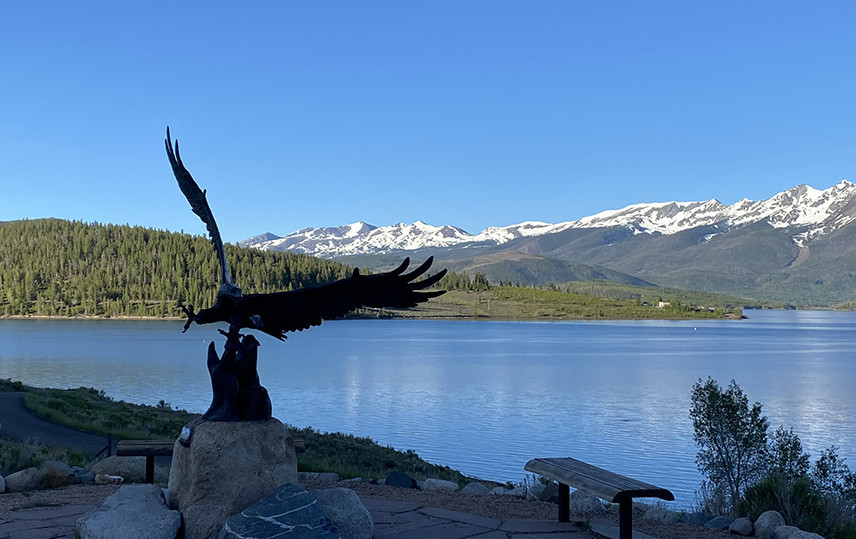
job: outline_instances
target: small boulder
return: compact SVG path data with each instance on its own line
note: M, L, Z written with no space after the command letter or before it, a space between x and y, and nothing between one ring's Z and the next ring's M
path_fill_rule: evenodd
M751 536L754 531L754 526L750 518L743 517L735 520L731 523L728 529L730 533L742 536Z
M32 467L12 473L5 477L5 487L7 492L20 492L37 489L40 485L41 481L41 476L37 468Z
M678 515L674 512L661 505L651 505L647 510L643 516L643 519L655 522L670 523L678 522L679 518Z
M94 482L95 474L92 472L84 468L74 466L76 467L71 467L71 471L74 476L73 482L81 484L88 484Z
M734 521L730 517L722 515L715 517L704 524L705 529L706 528L718 530L728 530L731 525Z
M372 517L354 490L343 488L332 488L330 489L317 490L310 492L317 501L325 515L330 519L339 531L343 539L371 539L373 535L374 522Z
M444 490L445 491L456 491L460 489L457 484L453 482L439 479L431 478L427 478L423 483L421 489L428 491Z
M774 510L770 510L761 514L754 523L755 535L758 539L774 539L774 533L777 527L785 525L785 521L781 514Z
M100 473L95 475L94 480L96 484L104 485L115 484L120 484L124 482L124 478L120 476L115 475L103 474Z
M140 485L125 485L112 495L108 497L100 507L88 512L78 519L75 526L75 532L82 539L105 539L110 538L137 539L175 539L181 524L181 518L178 511L172 511L167 508L161 489L154 485L142 484Z
M559 503L559 490L558 483L554 482L549 482L545 487L544 492L543 490L539 498L543 501L547 501L553 503Z
M461 492L467 494L485 495L490 493L490 489L489 489L483 484L479 482L470 482L461 489Z
M606 511L602 501L594 495L585 492L581 490L576 490L570 493L570 513L575 514L580 513L594 515L605 515Z
M417 488L417 482L413 478L406 474L398 471L391 471L386 479L384 484L388 486L392 486L400 488Z
M713 517L703 512L693 512L685 515L681 520L685 523L697 526L702 526L712 519Z
M5 480L3 476L1 474L0 477L0 494L5 493L6 489Z
M287 537L283 530L298 530L301 535L294 534L294 537L310 537L314 539L340 539L342 536L331 520L325 515L316 499L300 486L292 483L286 483L242 511L228 517L219 534L219 539L239 539L243 537Z
M146 457L110 456L92 465L91 471L96 474L102 474L120 476L128 483L144 483L145 479ZM166 483L169 478L169 473L161 466L155 464L154 473L154 480L158 483Z
M540 500L540 497L546 487L546 484L536 481L533 485L525 487L527 491L526 495L526 499L531 500Z
M526 495L526 491L525 487L521 486L517 486L511 489L506 488L502 486L497 486L489 492L494 495L523 497Z
M39 468L39 474L41 474L41 483L43 487L53 488L77 482L74 473L66 463L54 460L50 460L43 462Z

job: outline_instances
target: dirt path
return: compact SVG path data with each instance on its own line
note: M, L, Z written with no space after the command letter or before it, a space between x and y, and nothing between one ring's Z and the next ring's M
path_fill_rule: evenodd
M18 441L32 440L44 444L76 448L93 455L102 450L107 445L107 437L84 432L54 423L37 416L25 408L24 401L24 392L0 392L0 436L8 437ZM114 439L114 451L116 441Z

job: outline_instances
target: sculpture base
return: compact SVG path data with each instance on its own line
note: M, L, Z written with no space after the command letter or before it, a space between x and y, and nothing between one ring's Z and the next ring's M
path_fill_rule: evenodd
M202 421L193 425L193 433L187 448L177 440L174 447L168 487L168 502L171 508L181 511L185 539L216 538L227 518L251 505L283 484L297 481L297 464L293 441L284 425L275 418L265 421L244 421L236 422Z

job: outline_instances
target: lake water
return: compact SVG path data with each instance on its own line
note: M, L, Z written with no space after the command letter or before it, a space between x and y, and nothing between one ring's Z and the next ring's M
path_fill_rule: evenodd
M270 392L275 417L294 425L366 436L400 449L412 449L431 462L448 465L472 476L504 481L522 481L525 461L537 456L570 456L672 489L681 507L691 506L701 478L696 468L689 409L692 383L710 375L725 386L733 377L753 401L761 401L772 428L791 425L813 457L834 443L853 466L856 459L856 313L819 311L747 311L748 321L668 321L516 322L387 320L325 322L321 327L291 335L284 344L262 334L259 363L260 379ZM97 387L118 400L154 404L161 400L197 413L207 409L211 396L205 361L207 344L213 337L222 351L222 339L211 326L194 327L184 335L179 321L0 320L0 376L44 387Z

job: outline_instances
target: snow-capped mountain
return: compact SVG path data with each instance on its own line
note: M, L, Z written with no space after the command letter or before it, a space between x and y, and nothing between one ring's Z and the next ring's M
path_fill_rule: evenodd
M504 227L490 227L474 235L456 227L447 225L439 227L420 222L379 227L360 222L338 227L308 228L280 238L269 233L245 240L239 244L266 250L289 250L328 257L428 248L439 248L467 244L499 245L521 237L545 235L570 229L624 227L636 234L668 235L697 227L724 224L734 227L762 221L775 228L794 226L803 228L792 238L799 244L842 227L856 218L856 185L845 180L822 191L806 185L800 185L762 201L741 200L728 206L715 199L702 202L674 202L634 204L618 210L607 210L579 220L554 224L532 221Z

